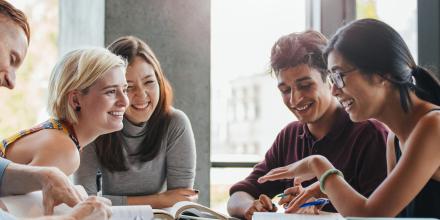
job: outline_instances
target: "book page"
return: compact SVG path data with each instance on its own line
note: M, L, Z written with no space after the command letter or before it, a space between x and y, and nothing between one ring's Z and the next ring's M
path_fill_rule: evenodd
M338 213L324 213L319 215L303 214L278 213L270 212L255 212L252 218L252 220L346 220Z
M223 220L229 219L229 217L223 214L213 210L207 207L197 203L186 201L180 201L182 202L177 202L176 204L169 208L165 209L167 211L173 216L177 219L183 214L184 215L194 215L197 217L202 217L205 219L225 219Z
M41 191L36 191L24 195L0 197L0 201L3 203L7 210L6 211L15 216L21 218L40 217L44 215L44 210L42 202L42 195ZM149 220L153 219L153 212L151 206L147 205L143 205L139 206L111 206L112 215L111 220ZM70 213L73 208L70 207L65 204L62 204L55 207L54 211L54 215L60 215Z

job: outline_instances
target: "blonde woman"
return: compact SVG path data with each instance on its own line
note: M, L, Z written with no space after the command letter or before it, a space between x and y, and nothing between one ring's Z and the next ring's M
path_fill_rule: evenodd
M122 123L123 115L128 104L128 99L126 93L127 83L125 77L126 64L124 60L105 49L94 48L75 50L65 55L55 67L50 77L49 88L48 110L52 117L48 120L32 128L20 132L13 136L2 141L0 147L2 156L16 163L40 166L55 166L62 170L66 175L70 175L79 167L80 161L79 151L100 135L122 129Z

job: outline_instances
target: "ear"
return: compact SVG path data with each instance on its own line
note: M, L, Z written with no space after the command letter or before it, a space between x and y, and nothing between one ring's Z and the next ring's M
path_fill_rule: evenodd
M79 102L80 92L76 90L73 91L70 91L68 94L68 102L71 108L74 109L78 106L80 106L80 100Z

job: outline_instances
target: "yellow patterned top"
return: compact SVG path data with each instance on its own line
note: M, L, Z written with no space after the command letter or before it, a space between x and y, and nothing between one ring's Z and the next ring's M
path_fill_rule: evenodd
M1 141L0 146L0 157L6 157L5 153L6 151L7 146L19 139L29 134L37 132L44 129L55 129L60 130L67 134L72 140L75 144L78 149L80 149L80 146L73 129L70 128L67 123L58 120L53 118L50 118L50 119L31 128L20 131L17 133Z

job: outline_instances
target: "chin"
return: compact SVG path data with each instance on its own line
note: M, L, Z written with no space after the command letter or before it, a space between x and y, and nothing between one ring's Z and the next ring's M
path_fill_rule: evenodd
M356 122L361 122L367 120L368 118L360 116L361 115L352 114L354 113L349 113L349 118L350 116L351 121Z

